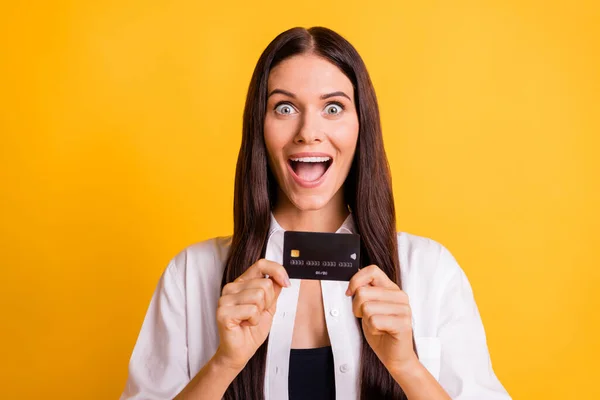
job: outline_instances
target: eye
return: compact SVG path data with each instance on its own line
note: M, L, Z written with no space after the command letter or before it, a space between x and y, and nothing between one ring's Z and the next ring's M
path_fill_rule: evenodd
M329 103L325 109L326 114L331 115L337 115L341 113L344 109L344 108L341 104L337 103Z
M283 115L290 115L295 113L295 109L288 103L280 103L275 106L275 111L280 114Z

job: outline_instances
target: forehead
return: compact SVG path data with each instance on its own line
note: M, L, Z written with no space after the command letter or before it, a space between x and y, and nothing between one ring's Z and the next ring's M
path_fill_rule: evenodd
M290 91L298 95L319 95L340 90L346 92L349 96L353 97L353 89L351 81L348 78L339 68L324 58L311 54L304 54L291 57L283 61L271 70L268 81L268 90L270 91L276 88Z

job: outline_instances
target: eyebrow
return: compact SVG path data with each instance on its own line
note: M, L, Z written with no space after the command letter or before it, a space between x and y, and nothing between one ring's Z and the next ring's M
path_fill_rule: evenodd
M341 96L345 97L349 100L351 100L349 96L343 92L341 91L337 91L331 93L325 94L320 97L322 99L326 99L332 97Z
M281 89L275 89L269 93L268 97L270 97L275 94L281 94L294 98L296 98L295 94L292 93L288 91Z
M345 97L349 100L351 101L350 97L342 91L337 91L325 94L324 94L320 96L320 99L324 100L333 97L340 96ZM296 95L288 91L281 89L275 89L269 93L268 97L269 97L275 94L282 94L288 96L292 98L296 98Z

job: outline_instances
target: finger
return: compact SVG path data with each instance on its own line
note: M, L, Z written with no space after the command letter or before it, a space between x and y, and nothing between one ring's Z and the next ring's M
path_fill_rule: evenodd
M234 282L240 282L258 278L263 278L267 275L280 285L283 287L287 287L291 286L287 272L283 266L275 262L264 259L260 259L235 280Z
M236 282L231 282L226 285L223 289L222 296L230 295L234 295L242 292L246 290L255 289L262 289L265 293L265 307L270 307L271 303L274 301L275 297L274 287L279 285L269 278L261 278L259 279L253 279L248 281Z
M387 315L374 315L369 318L363 318L363 329L367 330L372 335L381 335L386 334L397 335L409 332L412 332L411 320L405 316Z
M274 291L274 295L271 303L266 305L267 308L270 313L274 316L276 311L276 307L278 298L283 288L279 285L275 284L273 289Z
M412 315L410 307L406 304L391 303L374 301L369 301L361 304L355 311L353 306L354 315L359 318L368 318L374 315L385 315L406 316L410 319Z
M405 292L399 289L393 289L370 286L362 286L356 290L352 301L354 314L356 315L362 304L367 301L377 301L401 304L408 304L408 297Z
M392 281L389 278L377 265L371 265L361 269L351 278L346 295L350 296L353 295L357 288L367 285L388 288L398 288L398 286Z
M228 329L233 329L239 326L243 322L245 321L254 326L258 325L260 321L261 313L256 305L252 304L245 304L241 305L219 307L217 311L217 321L223 326Z
M265 290L262 288L251 288L232 294L228 294L220 297L218 303L219 307L239 305L246 304L255 304L259 309L261 311L265 309L267 301L266 297L267 297Z

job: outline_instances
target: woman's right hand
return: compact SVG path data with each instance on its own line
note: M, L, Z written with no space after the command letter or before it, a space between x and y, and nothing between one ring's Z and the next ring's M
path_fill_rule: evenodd
M286 271L282 265L265 259L260 259L234 281L227 284L223 288L216 313L220 342L215 358L230 368L241 370L266 339L270 331L276 309L277 300L282 289L291 285Z

